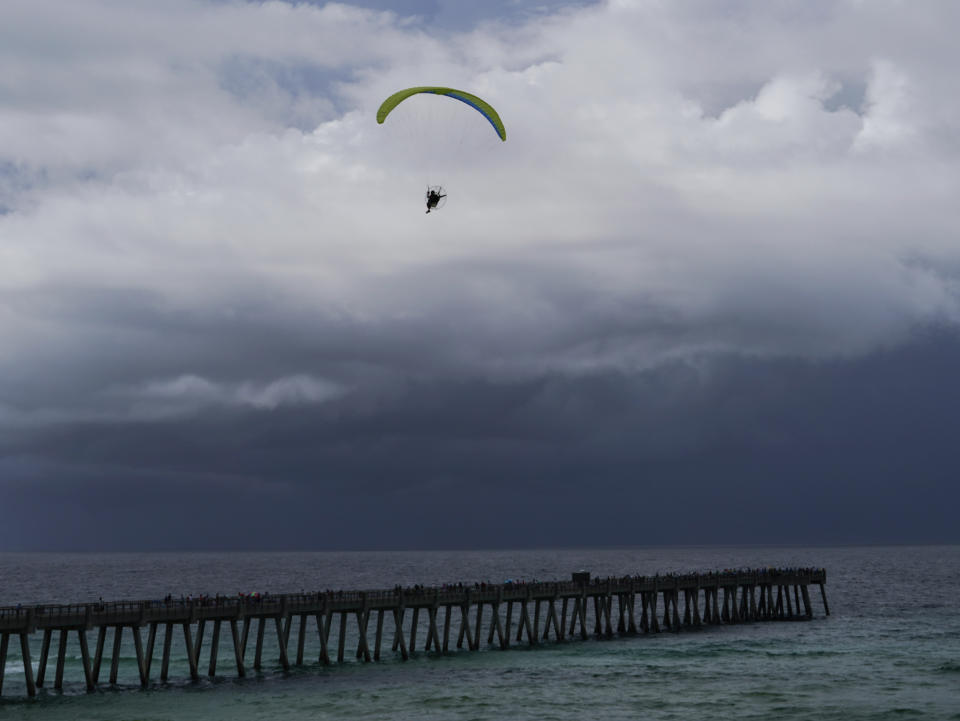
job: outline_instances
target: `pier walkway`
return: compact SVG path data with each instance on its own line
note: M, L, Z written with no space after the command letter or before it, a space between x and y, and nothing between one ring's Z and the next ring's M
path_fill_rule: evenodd
M304 664L308 638L321 664L342 663L348 654L363 662L379 661L386 650L404 660L417 650L418 630L425 631L423 651L446 654L455 649L480 650L482 642L505 650L513 643L530 645L579 639L671 631L703 625L809 619L815 616L808 587L819 586L824 615L830 615L825 592L825 569L763 569L759 570L590 579L588 573L575 573L572 581L461 585L366 591L328 591L311 593L88 603L79 604L0 607L0 694L11 643L18 642L28 696L47 683L47 668L53 635L58 632L53 689L62 689L69 637L75 635L87 691L99 686L108 631L112 629L109 684L117 684L122 637L127 632L132 639L141 686L150 685L158 633L161 637L160 681L168 681L172 646L181 644L192 680L200 679L202 654L206 651L207 675L216 677L223 629L228 626L226 644L233 654L227 665L241 678L248 672L248 642L253 631L253 670L261 670L266 638L282 669ZM37 671L34 676L30 640L34 633L42 633ZM95 643L91 650L87 634L95 631ZM206 627L211 627L211 638L204 648Z

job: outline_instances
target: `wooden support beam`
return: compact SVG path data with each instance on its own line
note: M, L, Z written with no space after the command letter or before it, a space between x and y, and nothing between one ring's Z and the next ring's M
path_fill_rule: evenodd
M521 601L521 609L520 620L518 624L517 642L522 642L524 629L526 630L528 645L534 645L537 641L537 636L532 627L530 616L528 609L527 600Z
M434 606L424 608L428 616L427 621L427 633L424 646L424 650L427 652L434 648L434 637L433 628L431 622L431 617L434 613ZM436 644L437 649L439 649L439 637L437 637Z
M290 667L287 651L287 634L284 628L284 620L279 616L275 616L275 626L278 639L279 653L280 655L279 660L284 671L289 671ZM286 619L291 618L287 614Z
M304 661L305 641L307 621L308 615L302 613L299 617L299 621L297 645L297 651L296 664L299 666L303 665Z
M540 627L541 603L542 599L535 599L534 604L533 633L533 637L538 644L540 637L539 631Z
M585 642L587 639L587 594L585 590L580 597L580 636Z
M59 644L57 658L55 681L54 689L58 690L62 690L63 686L63 677L66 653L68 630L61 627L59 635Z
M428 652L431 648L437 653L441 653L441 645L440 636L437 628L436 621L438 610L436 603L427 609L428 615L428 629L427 642L425 648Z
M402 617L403 609L402 605L399 609L395 608L393 611L395 626L395 641L398 645L401 653L401 656L404 661L408 660L409 656L404 637L402 625Z
M830 615L829 608L827 601L827 597L826 597L824 584L820 582L819 586L821 593L822 601L826 617Z
M81 651L81 660L83 668L86 688L88 692L94 691L95 686L93 680L90 655L87 642L86 631L78 627L77 631L79 643ZM2 678L2 666L0 666L0 678Z
M329 612L326 615L316 614L316 620L318 631L318 636L320 644L320 654L319 661L325 665L330 665L330 660L328 650L328 642L330 617Z
M499 643L501 649L507 649L510 640L505 636L499 610L499 603L494 603L494 611L493 615L494 625Z
M245 659L245 654L249 633L250 626L252 622L252 618L246 615L243 620L243 626L240 647L240 651L241 659Z
M161 675L161 681L165 682L168 678L169 662L172 644L173 624L172 622L167 622L165 630L164 645L162 658Z
M634 635L637 633L637 627L635 621L634 606L635 608L635 593L631 591L626 594L628 621L627 630L629 634Z
M507 603L506 621L505 626L504 638L502 642L502 648L507 648L510 644L511 636L512 616L514 601L510 600Z
M809 619L813 617L812 606L809 595L807 584L803 584L801 587L802 599L803 597L804 613L805 617Z
M579 608L581 601L579 596L572 598L571 619L568 630L565 626L567 636L572 636L575 632L577 623L579 619Z
M347 611L341 611L340 614L338 642L337 657L337 663L344 663L345 638L347 621Z
M444 627L444 634L442 646L442 653L446 654L448 651L451 623L452 606L449 604L445 604Z
M208 670L208 675L211 679L215 677L218 657L219 643L221 624L222 622L219 618L214 620L214 626L211 641L210 654Z
M101 624L98 629L97 643L95 649L93 669L93 677L95 685L99 683L99 677L105 642L107 627Z
M235 619L230 619L231 633L235 657L235 660L238 677L245 677L244 658L244 651L240 637L237 620Z
M32 697L36 696L36 686L34 680L33 670L29 644L29 635L23 631L20 635L21 653L28 696Z
M140 679L141 687L146 688L149 683L149 678L147 674L147 667L144 654L139 626L131 626L131 631L134 641L135 653L137 658L138 672Z
M356 613L358 625L359 635L358 652L366 663L370 662L372 658L367 639L367 630L369 621L370 611L364 603L364 607Z
M398 649L403 636L401 631L405 612L405 608L402 602L398 609L395 609L394 613L395 617L395 631L392 649L395 653ZM399 611L399 615L397 616L397 610ZM397 617L400 619L397 621Z
M48 664L49 651L53 630L52 628L46 628L43 633L42 641L35 682L37 687L41 688L44 687L46 671Z
M482 616L482 608L483 604L482 600L478 599L477 604L477 611L474 624L472 641L470 638L468 618L464 617L464 623L468 626L467 636L469 643L470 650L478 650L481 642Z
M469 589L466 594L466 600L460 607L460 613L461 619L460 628L458 633L457 648L462 648L464 638L466 638L469 650L473 650L473 642L469 625L470 597Z
M561 608L560 632L558 640L565 640L566 636L566 622L568 603L568 598L563 596Z
M265 617L261 616L256 620L258 621L257 634L255 649L254 668L256 671L260 671L262 667L262 655L266 621Z
M499 602L492 602L491 604L492 614L487 641L487 645L492 645L494 636L500 626L499 619Z
M358 659L362 658L363 653L362 650L362 642L363 640L358 633L357 646L355 654L355 658ZM362 610L358 610L354 612L358 625L358 629L362 624Z
M416 606L413 609L411 624L410 634L409 653L414 653L415 651L417 627L418 627L418 619L420 608Z
M148 679L150 676L155 645L158 622L152 622L149 627L148 633L147 644L145 654L145 673Z
M0 633L0 696L2 694L3 683L5 674L5 669L9 643L9 633Z
M555 604L555 598L546 599L547 611L544 623L543 634L541 638L545 640L549 639L550 628L552 622L554 630L555 641L559 642L562 636L558 630L559 625L557 621L557 614Z
M195 661L199 668L199 662L205 629L205 619L200 619L198 623L197 631L194 646L192 650Z
M383 629L384 609L380 608L377 612L377 622L375 634L375 643L374 660L379 661L381 656L380 651L381 653L382 637Z
M191 635L190 621L182 623L183 629L184 639L188 660L191 680L195 681L199 681L199 676L196 657L193 653L194 646Z
M462 648L464 638L466 638L469 650L473 650L474 646L474 642L469 625L469 615L470 607L468 602L460 606L461 621L457 644L457 649Z
M122 638L123 625L116 625L114 631L112 653L110 674L109 679L109 683L114 686L117 682L120 657L120 650Z

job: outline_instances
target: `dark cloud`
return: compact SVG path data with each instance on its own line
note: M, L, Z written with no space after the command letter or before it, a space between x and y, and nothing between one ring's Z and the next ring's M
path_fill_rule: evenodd
M367 548L689 543L799 543L956 541L951 510L960 499L951 475L958 459L951 428L960 393L954 370L960 360L960 340L952 333L933 331L903 347L862 358L824 362L750 359L730 355L679 362L641 373L603 373L506 381L438 375L401 383L382 394L358 392L319 406L284 407L269 411L233 407L160 421L63 423L4 437L3 545L15 548ZM29 532L37 519L45 519L42 535Z

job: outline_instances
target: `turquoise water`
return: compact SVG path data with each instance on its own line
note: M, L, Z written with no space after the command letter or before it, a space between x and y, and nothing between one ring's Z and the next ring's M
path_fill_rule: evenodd
M18 649L11 645L0 708L0 719L466 719L885 719L889 718L960 719L960 617L955 606L960 588L960 547L832 548L756 548L752 547L470 552L212 554L0 554L0 604L160 597L164 595L357 588L513 578L565 579L573 569L587 568L597 575L719 569L744 566L825 566L831 617L824 619L818 593L812 594L817 618L809 622L765 623L615 639L437 655L419 652L406 663L388 651L379 665L358 663L349 652L345 665L320 666L315 631L306 644L310 664L284 674L268 641L264 672L236 680L228 640L222 637L217 679L190 683L181 637L175 637L170 684L159 683L159 641L149 691L140 691L130 636L121 649L120 684L86 694L75 639L71 639L64 692L42 689L38 698L26 700ZM36 665L40 636L36 634L32 654ZM54 664L49 664L47 685L52 687ZM109 671L108 658L100 676L105 681Z

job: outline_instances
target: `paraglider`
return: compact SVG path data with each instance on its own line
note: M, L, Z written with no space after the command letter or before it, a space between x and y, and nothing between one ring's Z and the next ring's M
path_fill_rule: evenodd
M506 130L498 113L491 105L479 97L465 91L447 87L435 86L418 86L401 90L389 96L380 106L376 115L378 124L383 124L391 113L403 102L416 95L425 94L440 96L456 100L465 104L480 114L491 126L501 141L506 141ZM443 206L447 196L445 190L439 186L428 186L426 200L426 214Z

